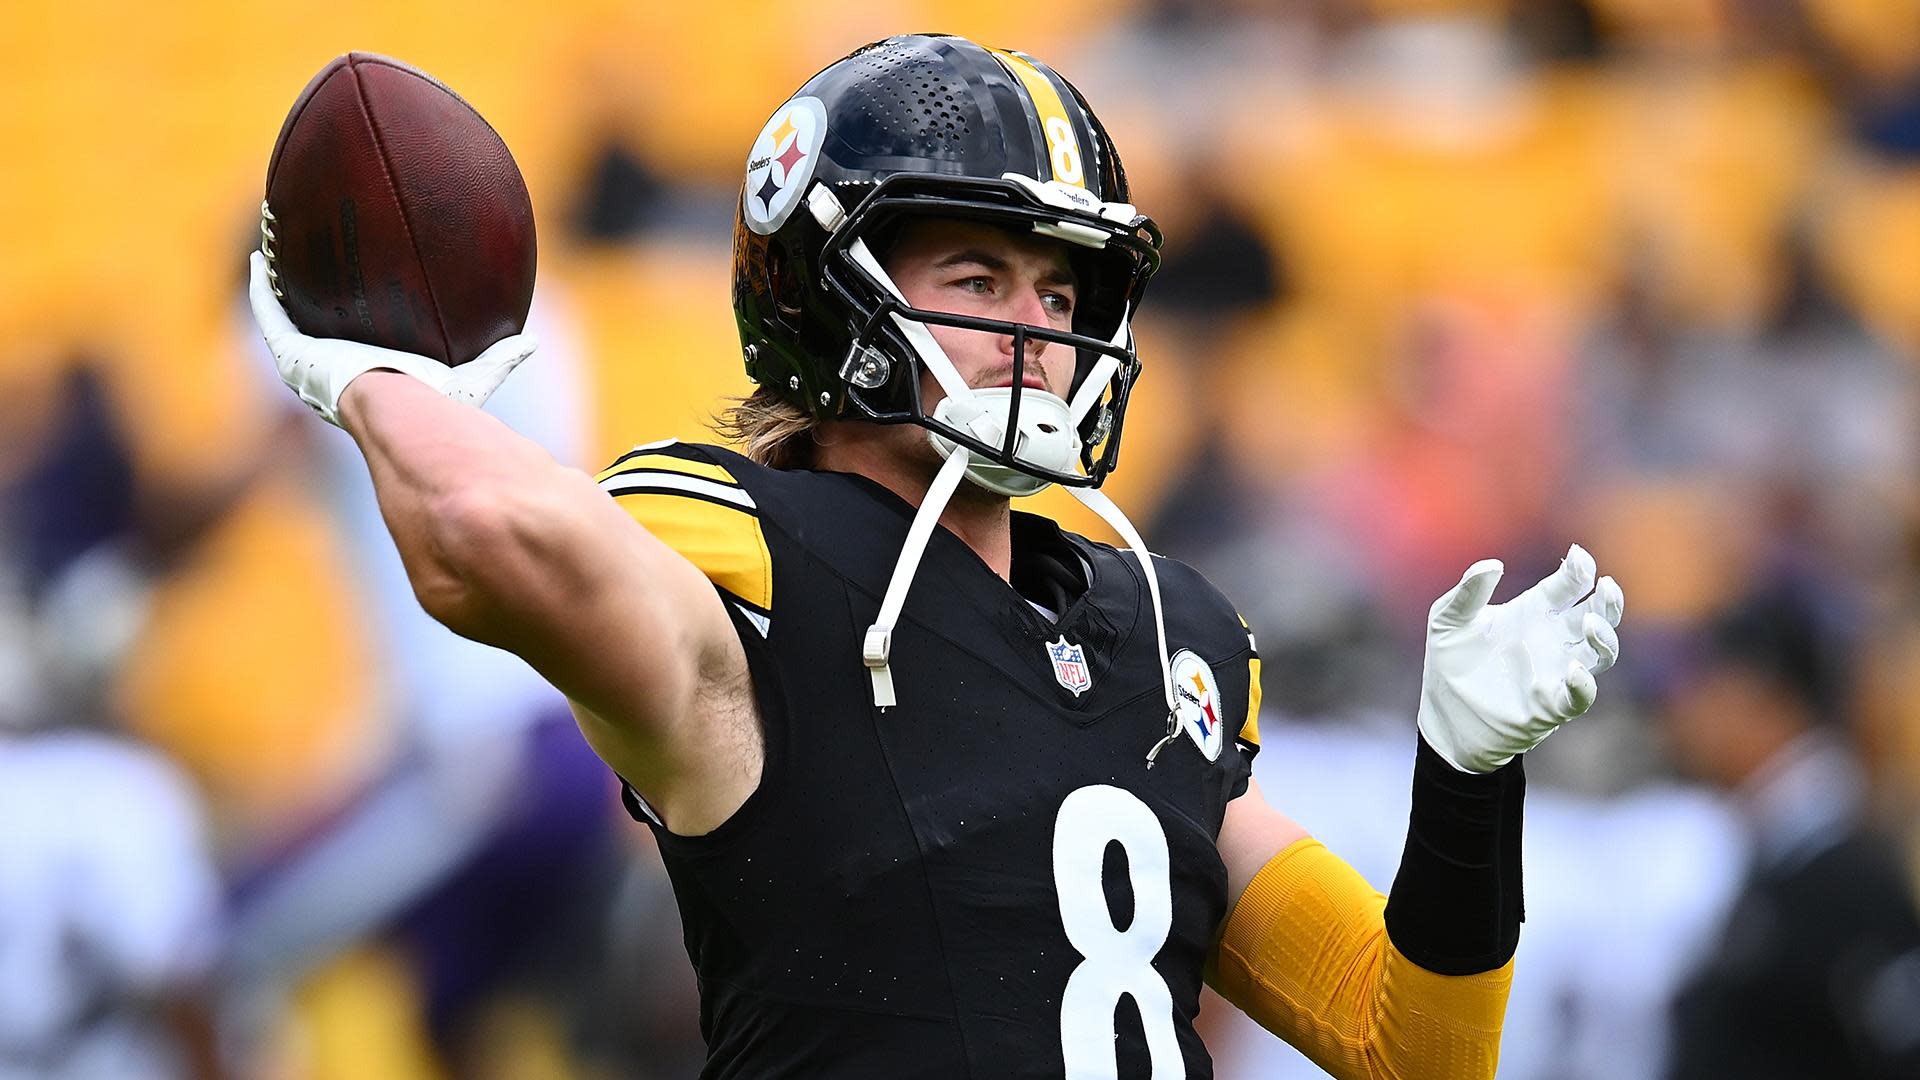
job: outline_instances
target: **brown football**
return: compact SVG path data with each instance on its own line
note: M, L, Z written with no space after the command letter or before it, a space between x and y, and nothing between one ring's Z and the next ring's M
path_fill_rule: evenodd
M493 343L524 328L535 282L536 248L532 208L524 181L504 141L470 105L436 79L397 60L355 51L332 61L309 82L283 123L270 160L262 213L262 243L274 286L295 325L311 336L344 338L428 356L452 366L469 361Z

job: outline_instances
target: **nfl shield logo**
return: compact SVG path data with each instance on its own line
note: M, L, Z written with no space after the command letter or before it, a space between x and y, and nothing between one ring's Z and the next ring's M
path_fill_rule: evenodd
M1060 685L1078 696L1091 687L1090 672L1081 645L1068 643L1063 635L1057 642L1045 643L1056 678Z

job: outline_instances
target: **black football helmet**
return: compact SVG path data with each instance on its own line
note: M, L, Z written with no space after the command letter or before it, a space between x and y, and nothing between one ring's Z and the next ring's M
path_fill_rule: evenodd
M1159 261L1160 231L1131 205L1126 175L1108 134L1074 87L1037 59L952 36L909 34L869 44L819 72L773 114L750 153L736 214L733 296L748 377L816 416L917 424L991 462L1040 481L1097 488L1117 462L1125 407L1139 367L1129 322ZM1069 244L1078 292L1071 332L911 308L879 265L885 238L909 214L978 220L1057 238ZM1004 438L947 422L922 408L920 373L928 369L951 389L952 367L927 330L932 324L1011 335L1017 368ZM1068 396L1080 467L1041 467L1015 457L1026 342L1034 339L1076 349L1077 370Z

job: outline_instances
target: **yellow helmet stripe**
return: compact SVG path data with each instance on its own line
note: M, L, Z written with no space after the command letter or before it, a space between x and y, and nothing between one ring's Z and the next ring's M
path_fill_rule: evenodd
M997 57L1015 76L1027 93L1038 115L1046 144L1052 173L1051 178L1085 189L1085 160L1075 126L1060 94L1050 79L1030 60L1016 53L988 47L988 51Z

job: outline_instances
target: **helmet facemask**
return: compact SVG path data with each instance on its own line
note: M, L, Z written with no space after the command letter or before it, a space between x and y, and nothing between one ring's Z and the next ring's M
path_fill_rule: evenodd
M1129 318L1157 261L1158 233L1128 205L1106 204L1019 176L988 180L903 174L883 180L850 214L838 214L838 201L823 189L809 202L831 235L821 255L820 285L849 312L849 345L839 372L846 414L876 423L913 423L925 428L942 457L964 446L975 460L968 477L987 489L1012 496L1032 494L1055 482L1070 487L1097 487L1117 462L1121 420L1138 366ZM1046 236L1070 245L1078 297L1071 331L918 308L909 303L881 264L888 236L916 216L979 221L1022 233ZM1014 372L1010 387L969 388L929 328L944 327L1012 339ZM1038 364L1030 344L1036 342L1075 351L1075 372L1064 398L1025 385L1025 375ZM926 407L920 375L933 377L944 395L936 407Z

